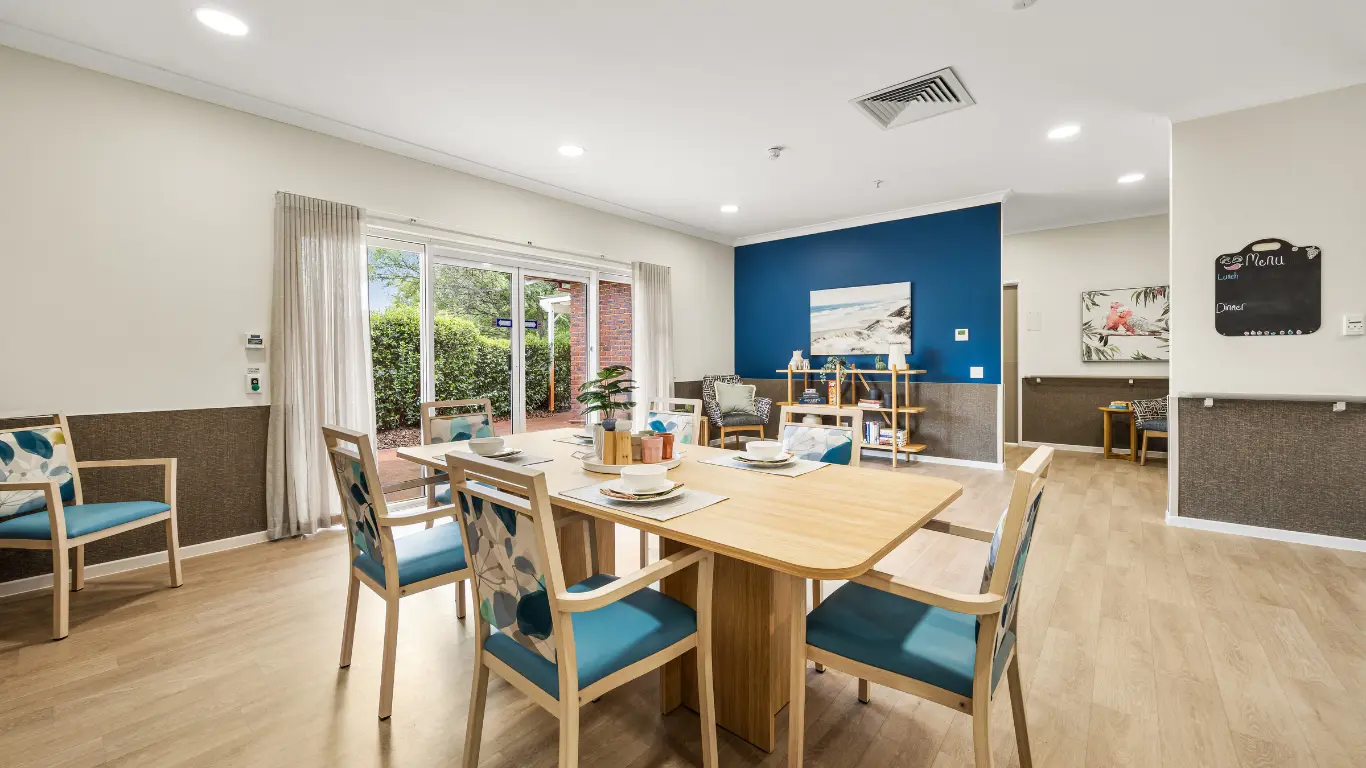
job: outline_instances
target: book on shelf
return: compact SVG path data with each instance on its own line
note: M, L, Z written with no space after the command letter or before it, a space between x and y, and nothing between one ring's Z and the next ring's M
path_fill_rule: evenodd
M862 398L857 401L858 406L865 407L882 407L882 401L870 399Z

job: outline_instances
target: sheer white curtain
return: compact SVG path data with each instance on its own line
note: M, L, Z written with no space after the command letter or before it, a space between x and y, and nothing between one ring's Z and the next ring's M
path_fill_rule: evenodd
M366 248L362 208L280 192L276 198L276 243L269 378L271 401L267 455L267 501L268 535L275 539L310 533L327 526L340 510L320 429L325 423L373 433L373 402L366 295Z
M638 402L634 420L637 428L643 428L650 398L672 397L674 383L671 273L669 267L642 262L632 262L632 332L633 376L638 386L634 399Z

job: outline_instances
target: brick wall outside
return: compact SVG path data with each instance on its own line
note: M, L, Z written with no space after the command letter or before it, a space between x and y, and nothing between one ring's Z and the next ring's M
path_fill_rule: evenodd
M599 361L601 366L614 365L632 365L632 340L631 336L632 308L631 286L627 284L599 281ZM571 288L572 306L570 332L571 350L585 350L587 346L586 313L581 309L586 307L586 284L574 283ZM572 390L576 397L579 386L589 378L585 356L576 353L573 357L571 384ZM575 412L583 407L575 403Z

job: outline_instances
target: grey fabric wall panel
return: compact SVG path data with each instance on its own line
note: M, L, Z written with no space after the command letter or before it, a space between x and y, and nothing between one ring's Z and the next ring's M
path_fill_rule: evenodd
M1166 396L1170 390L1167 378L1093 377L1030 377L1022 377L1021 402L1022 428L1021 441L1099 447L1103 445L1103 421L1097 408L1118 400L1150 399ZM1114 447L1129 448L1128 422L1121 416L1112 416L1114 431ZM1166 451L1166 440L1151 440L1149 450Z
M1362 448L1366 429L1366 405L1349 403L1347 411L1335 414L1330 403L1244 400L1218 400L1208 409L1201 399L1184 398L1179 401L1179 515L1185 517L1366 540L1366 452Z
M184 546L265 531L265 457L269 406L70 416L71 436L78 460L173 457L178 459L178 518L180 543ZM160 468L82 470L83 500L88 503L162 498ZM164 534L159 524L102 540L87 547L87 566L164 550ZM0 549L0 582L52 572L49 552ZM0 423L0 427L19 426L23 423Z

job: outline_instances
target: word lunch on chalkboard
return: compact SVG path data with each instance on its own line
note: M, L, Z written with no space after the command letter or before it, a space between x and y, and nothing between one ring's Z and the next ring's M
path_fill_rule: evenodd
M1251 243L1239 252L1218 256L1215 265L1215 326L1218 333L1227 336L1294 336L1315 333L1321 326L1321 249L1314 246L1298 247L1282 239L1270 238Z

